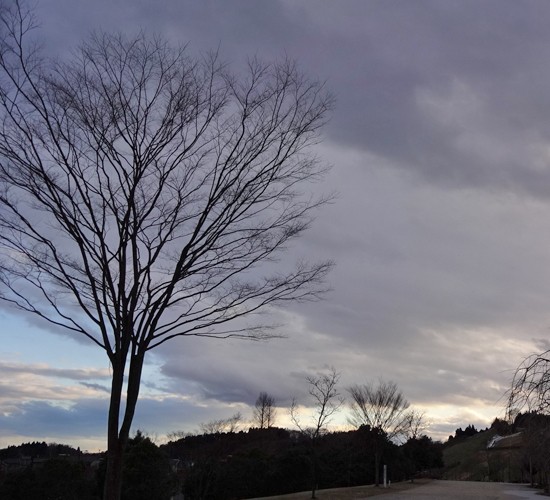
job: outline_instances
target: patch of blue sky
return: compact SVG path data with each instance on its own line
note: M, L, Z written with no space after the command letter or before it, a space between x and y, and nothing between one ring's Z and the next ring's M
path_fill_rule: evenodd
M91 342L84 342L82 335L76 339L74 335L58 333L54 333L45 326L41 328L39 324L31 323L25 318L4 310L0 312L0 359L32 364L37 363L44 363L57 368L78 368L103 367L108 366L108 361L103 351Z

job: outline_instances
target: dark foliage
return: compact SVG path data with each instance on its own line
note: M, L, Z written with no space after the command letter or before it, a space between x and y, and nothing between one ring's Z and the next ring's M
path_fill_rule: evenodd
M425 436L409 440L405 445L397 446L384 436L382 440L365 425L358 430L323 434L315 443L316 449L312 450L311 443L303 433L277 428L251 429L247 432L235 432L189 436L158 447L139 432L130 441L123 469L123 500L165 500L178 491L182 491L186 499L217 500L258 497L290 493L309 489L313 460L317 459L318 475L317 489L348 487L374 483L374 449L383 443L382 464L387 465L388 479L393 482L410 479L419 473L441 466L442 445ZM99 499L105 470L104 462L96 472L84 464L78 450L70 449L61 458L36 460L34 464L9 473L0 478L0 498L19 500L65 499L86 500ZM25 453L50 453L66 451L68 447L43 443L28 443L1 451L2 456L11 455L21 456ZM170 459L179 466L172 469Z
M0 474L0 499L21 500L94 500L101 498L102 487L105 475L105 461L100 464L99 469L92 467L91 463L79 450L63 444L51 444L32 442L0 450L0 457L7 470ZM167 500L180 489L176 475L172 470L169 457L148 438L138 431L135 437L130 440L123 467L124 486L122 493L122 500Z
M523 447L522 466L523 471L529 476L532 484L536 483L543 487L546 492L550 492L550 415L534 411L517 414L512 425L512 431L516 433L521 433Z
M178 491L177 478L171 467L168 455L138 430L134 438L129 440L127 451L124 458L123 469L123 477L122 500L167 500ZM103 462L98 474L97 481L99 485L103 484L105 473L105 463Z
M64 444L40 442L29 442L14 446L9 446L6 448L0 450L0 459L6 459L23 457L36 458L52 458L60 456L77 456L80 454L80 450Z
M512 431L512 426L505 420L497 418L495 418L492 423L490 429L496 431L498 435L503 436L510 434Z
M281 429L267 429L252 429L248 432L228 433L187 437L167 444L165 448L172 458L179 458L183 466L184 488L185 499L225 499L267 496L295 492L309 489L313 456L310 442L301 434ZM371 429L364 428L356 431L328 433L317 439L315 453L318 469L318 488L350 487L374 482L374 443ZM399 447L384 437L383 444L383 464L388 465L388 479L392 481L404 480L425 469L432 469L441 465L441 445L424 437L411 441L408 445Z
M96 484L93 477L88 474L83 463L66 458L53 458L44 462L15 471L6 475L0 483L0 498L4 499L19 500L93 500L98 498Z
M443 444L434 441L427 436L422 436L414 439L409 439L402 447L403 454L408 460L412 478L417 474L426 475L437 469L444 467L443 458Z
M512 424L512 431L517 432L531 427L546 428L550 428L550 415L545 414L534 411L532 412L521 412L517 414Z
M446 444L456 443L456 440L461 440L475 435L481 431L476 429L474 425L470 424L464 430L460 427L461 428L456 429L454 436L450 435Z

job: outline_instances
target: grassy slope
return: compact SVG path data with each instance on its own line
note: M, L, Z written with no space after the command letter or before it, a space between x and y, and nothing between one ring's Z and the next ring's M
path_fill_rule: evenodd
M480 433L445 448L443 456L445 466L444 479L457 480L472 480L474 481L487 480L489 471L488 467L486 446L488 442L496 432L492 430L480 432Z

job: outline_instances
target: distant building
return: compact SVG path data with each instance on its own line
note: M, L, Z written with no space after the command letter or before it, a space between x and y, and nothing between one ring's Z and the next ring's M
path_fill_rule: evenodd
M524 482L529 481L528 472L525 468L525 449L523 432L517 432L517 433L505 436L496 435L491 438L487 445L487 459L489 480L503 482Z

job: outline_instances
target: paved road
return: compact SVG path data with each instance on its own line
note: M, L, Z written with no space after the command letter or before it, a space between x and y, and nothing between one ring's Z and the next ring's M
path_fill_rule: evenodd
M527 486L505 483L490 483L459 481L433 481L428 484L400 493L389 493L380 497L380 499L387 500L510 500L531 499L542 500L546 497L536 494L538 493Z

